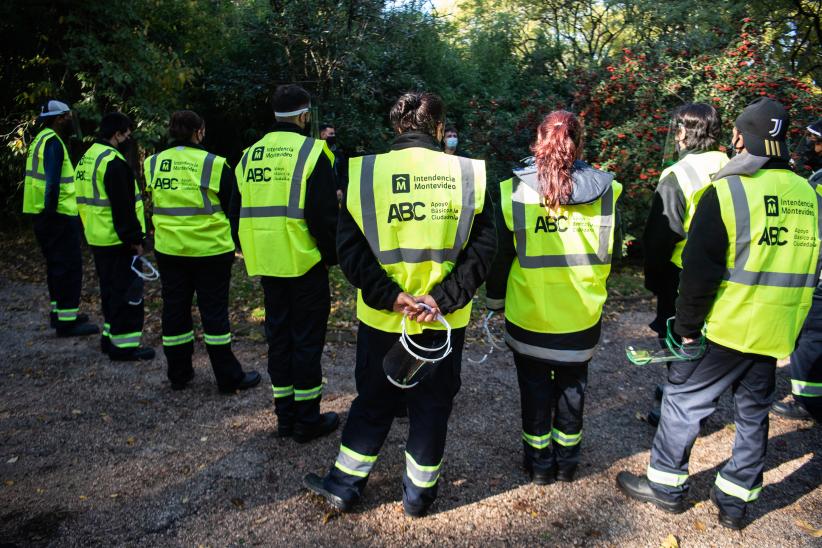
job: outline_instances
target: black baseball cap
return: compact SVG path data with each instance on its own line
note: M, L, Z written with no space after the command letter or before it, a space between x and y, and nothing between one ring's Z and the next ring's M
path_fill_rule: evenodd
M749 104L735 120L735 127L743 135L745 149L752 155L766 157L789 159L789 153L786 138L790 122L788 112L782 104L775 100L764 97L760 97Z

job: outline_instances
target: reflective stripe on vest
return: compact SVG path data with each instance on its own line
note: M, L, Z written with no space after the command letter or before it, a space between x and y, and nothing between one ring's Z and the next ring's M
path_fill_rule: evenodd
M313 139L306 139L299 150L296 163L292 174L287 206L242 206L240 212L240 218L247 218L288 217L294 219L304 219L304 210L300 204L302 180L306 164L315 142ZM244 155L241 162L242 168L245 173L250 148Z
M245 151L236 173L241 200L239 235L248 274L281 277L300 277L321 261L321 255L304 219L304 211L308 180L323 153L332 162L333 156L324 141L305 137L293 132L278 131L269 133Z
M218 195L226 160L197 147L180 145L170 148L149 157L144 163L147 180L146 190L152 196L154 205L155 247L161 253L177 256L199 257L210 256L231 252L235 249L229 222L220 205ZM206 338L206 344L217 344Z
M750 271L745 268L749 258L751 246L751 218L744 186L739 176L731 176L727 178L730 191L732 197L737 236L735 250L734 267L728 269L724 276L725 280L745 285L751 285L782 287L816 287L819 277L816 272L808 274L759 271ZM817 221L818 225L817 232L822 240L822 215L818 215ZM816 192L817 210L822 212L822 197Z
M182 216L210 215L216 212L222 211L221 204L213 204L208 195L212 172L213 164L216 158L215 154L207 153L205 157L199 183L200 191L204 206L202 207L153 207L153 215ZM149 182L154 180L155 171L158 154L149 157Z
M737 351L779 358L785 357L793 351L798 335L810 308L819 273L819 254L822 228L819 217L821 197L805 180L786 169L761 170L750 176L731 176L714 182L722 220L728 234L727 270L706 320L706 335L709 340Z
M104 179L109 162L118 158L125 163L125 159L119 151L109 145L95 142L83 156L78 164L75 180L77 188L77 202L86 238L90 245L99 246L110 246L117 245L122 243L114 227L110 201L105 191ZM134 183L135 199L135 214L143 232L145 231L144 207L140 190L135 179Z
M385 250L380 248L374 191L374 168L376 156L363 156L360 189L360 199L364 234L373 252L381 264L434 262L441 263L448 261L455 262L460 252L468 239L475 211L474 174L472 160L458 156L461 174L462 204L456 235L453 246L443 249L411 248L397 248Z
M525 203L523 195L526 188L531 188L516 178L516 188L512 195L513 200L512 207L514 230L517 246L517 257L522 268L542 268L586 266L611 264L611 256L609 246L610 236L614 226L614 205L613 188L609 188L601 198L601 219L598 231L599 243L597 252L590 254L532 255L528 254L527 247Z
M345 205L370 246L371 251L390 278L406 291L415 295L426 294L452 271L461 251L467 244L475 215L483 210L485 195L485 165L482 161L447 155L439 151L420 147L412 147L383 154L352 158L349 163L349 185ZM357 304L357 316L363 323L382 331L400 333L402 314L370 307L364 301L360 289ZM470 301L466 306L445 316L452 328L462 328L469 322L471 305ZM408 334L418 334L424 328L416 322L408 322ZM442 324L425 325L425 329L443 329Z
M27 155L24 176L23 213L38 213L44 210L45 206L46 180L44 161L45 152L44 147L46 142L52 138L57 138L63 150L63 162L60 169L59 184L60 184L56 212L61 214L74 216L78 214L74 181L74 171L68 151L61 138L51 128L46 128L39 132L31 146Z

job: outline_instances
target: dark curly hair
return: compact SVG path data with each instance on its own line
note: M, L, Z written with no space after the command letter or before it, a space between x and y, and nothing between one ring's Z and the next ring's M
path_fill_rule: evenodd
M407 92L400 97L392 107L389 115L391 124L395 131L399 134L410 132L426 133L436 138L437 126L445 121L445 107L443 101L438 95L426 92Z

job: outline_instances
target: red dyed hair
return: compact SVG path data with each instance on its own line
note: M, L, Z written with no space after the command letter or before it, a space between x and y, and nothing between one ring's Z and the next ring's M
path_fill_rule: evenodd
M536 142L531 146L531 150L534 154L541 194L543 195L545 206L552 209L563 203L567 202L572 193L573 187L571 172L574 161L578 159L581 151L582 133L581 123L575 115L569 112L560 110L552 112L545 118L538 128Z

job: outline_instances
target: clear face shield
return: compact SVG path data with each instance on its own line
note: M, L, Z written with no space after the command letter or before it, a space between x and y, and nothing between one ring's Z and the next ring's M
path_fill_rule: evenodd
M440 313L435 319L445 327L445 331L428 331L413 337L430 339L434 346L430 347L425 346L408 335L406 328L407 315L403 314L402 331L399 339L391 348L384 358L383 363L383 369L389 382L401 389L408 389L417 385L435 369L437 364L452 352L451 339L451 326ZM422 303L417 304L428 311L432 310L428 306Z
M669 123L669 127L663 148L663 152L662 163L660 169L661 172L675 163L679 160L679 148L677 144L677 136L680 127L673 117L672 117Z

